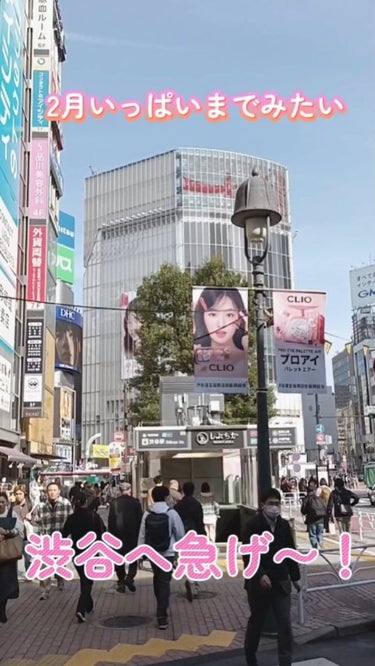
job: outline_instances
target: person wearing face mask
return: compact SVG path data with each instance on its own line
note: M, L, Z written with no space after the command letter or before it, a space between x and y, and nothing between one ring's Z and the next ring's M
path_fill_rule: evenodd
M277 622L278 640L278 660L279 666L292 666L292 649L291 598L292 585L299 592L300 569L298 563L286 558L281 564L276 564L273 559L275 554L284 548L295 549L294 539L289 522L281 517L281 496L278 490L271 488L262 495L258 513L249 520L245 528L242 541L244 545L249 544L253 535L261 535L265 532L272 533L273 539L269 546L269 551L261 556L260 565L255 575L250 579L245 579L245 588L247 592L250 612L245 639L245 651L247 666L258 666L256 655L264 623L271 606ZM249 562L249 555L243 557L245 568Z

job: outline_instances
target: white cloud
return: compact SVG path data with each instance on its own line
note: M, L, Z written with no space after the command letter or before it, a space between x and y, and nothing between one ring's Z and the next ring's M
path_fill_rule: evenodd
M125 40L115 39L111 37L107 37L70 32L66 35L67 43L69 46L69 41L102 47L110 47L117 48L122 47L147 48L166 51L174 51L179 50L177 46L158 44L147 42Z

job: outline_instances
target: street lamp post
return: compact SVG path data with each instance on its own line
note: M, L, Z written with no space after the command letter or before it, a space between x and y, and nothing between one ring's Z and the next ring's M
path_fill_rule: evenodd
M264 264L269 248L270 228L281 222L281 215L278 211L272 190L258 172L254 169L250 178L242 183L237 190L233 215L231 219L233 224L244 229L244 237L245 255L252 266L253 284L255 293L256 325L257 375L257 419L258 441L258 498L271 487L271 471L266 371L265 360L265 329L267 325L264 308L265 304ZM250 244L260 244L260 254L250 255Z

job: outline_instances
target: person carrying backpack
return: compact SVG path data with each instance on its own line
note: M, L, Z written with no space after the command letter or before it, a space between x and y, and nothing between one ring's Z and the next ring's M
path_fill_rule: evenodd
M301 513L305 516L305 520L309 537L310 543L313 548L322 549L323 545L324 526L327 513L327 507L319 495L317 482L312 477L309 481L308 486L307 496L304 498L301 509Z
M335 517L338 527L339 533L348 532L350 533L351 524L351 520L353 513L353 508L359 501L359 497L350 490L345 488L343 479L338 477L335 481L335 487L330 496L328 506L328 515L330 518Z
M170 493L169 489L164 486L155 486L152 490L152 508L145 512L142 518L138 540L138 545L148 545L161 555L173 565L176 554L173 545L184 537L185 531L183 523L178 513L167 505L167 499ZM170 584L173 571L165 572L151 561L153 573L153 583L157 606L156 612L158 628L164 630L168 628L168 612L170 593Z

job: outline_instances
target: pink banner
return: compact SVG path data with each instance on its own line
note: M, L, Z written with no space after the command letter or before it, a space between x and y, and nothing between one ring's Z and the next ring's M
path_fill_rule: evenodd
M282 393L326 393L325 352L324 348L326 293L287 291L273 291L274 330L277 384L278 391Z
M32 139L31 143L30 172L29 216L31 220L48 220L48 200L49 178L49 164L48 137L41 139Z

